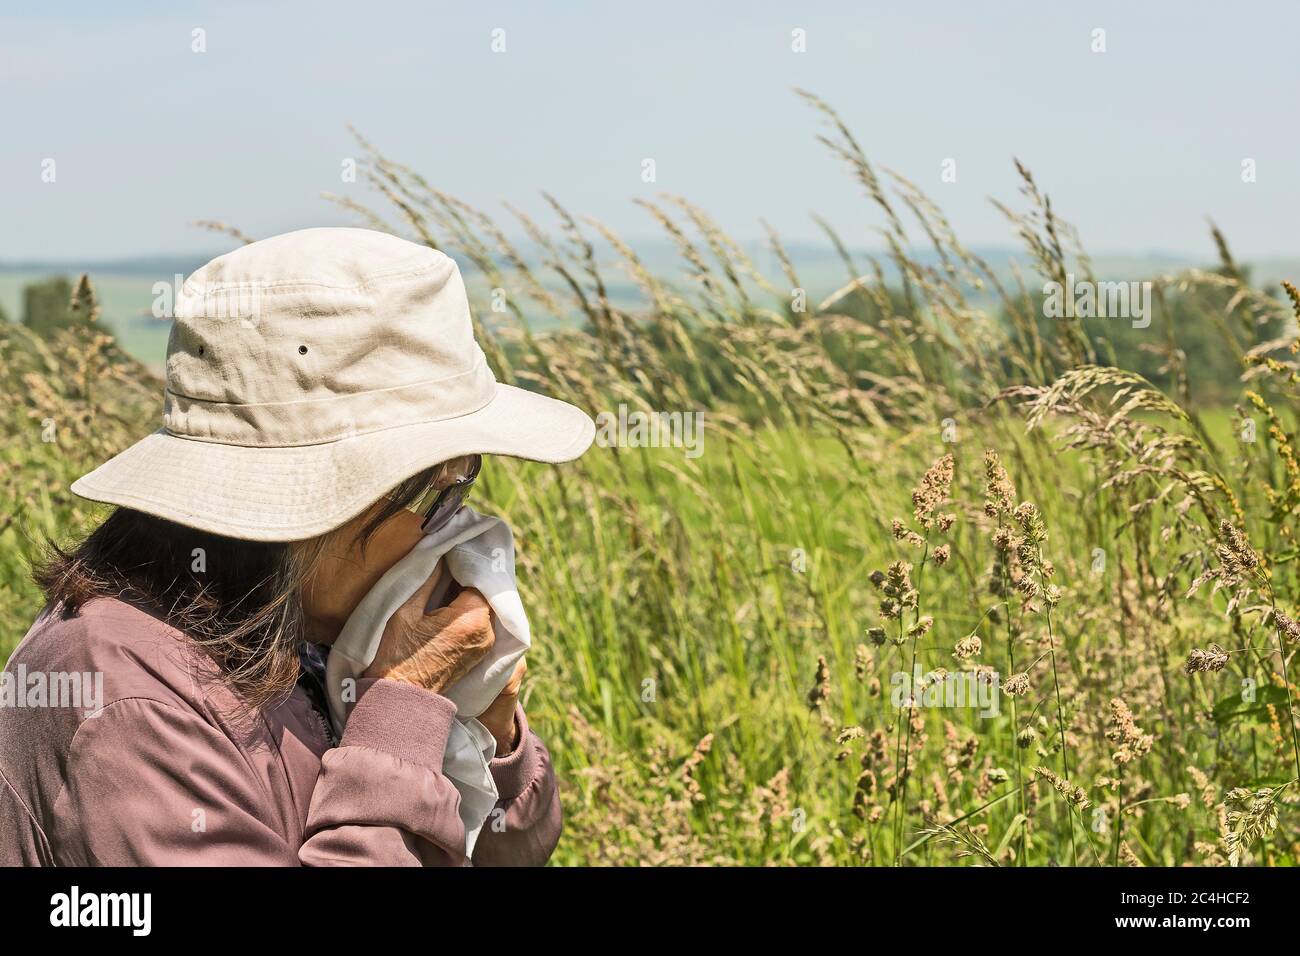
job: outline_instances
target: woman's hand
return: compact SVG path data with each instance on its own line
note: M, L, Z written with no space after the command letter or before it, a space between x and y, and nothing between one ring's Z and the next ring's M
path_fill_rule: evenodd
M505 687L491 705L477 718L493 735L497 742L496 757L504 756L512 752L518 744L517 738L518 730L515 713L518 696L526 670L526 660L521 657L517 663Z
M447 606L425 613L431 595L444 572L441 566L388 620L375 659L363 674L364 677L393 679L413 684L439 694L469 671L492 647L495 637L490 618L490 606L478 591L464 588Z

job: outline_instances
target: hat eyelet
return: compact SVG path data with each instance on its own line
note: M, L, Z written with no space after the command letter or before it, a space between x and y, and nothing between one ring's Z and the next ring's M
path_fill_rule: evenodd
M305 345L301 345L297 348L300 355L304 355L308 353L308 347Z

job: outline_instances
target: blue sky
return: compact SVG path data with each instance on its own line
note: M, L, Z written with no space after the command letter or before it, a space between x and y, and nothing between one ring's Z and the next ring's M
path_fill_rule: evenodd
M1279 2L721 3L370 2L39 4L33 12L0 11L0 94L4 103L0 179L0 259L109 257L212 249L224 243L189 224L197 218L225 219L257 237L310 225L352 223L320 193L366 191L340 181L340 163L356 153L344 126L350 121L389 155L415 166L439 187L495 212L505 199L545 218L540 189L632 238L656 233L633 199L669 190L694 200L740 237L761 236L760 216L791 239L818 239L810 213L824 214L856 246L872 246L879 217L815 137L823 124L790 90L808 87L838 108L874 161L911 177L941 205L969 244L1009 244L1009 232L987 197L1016 198L1012 155L1026 162L1094 252L1211 254L1204 218L1213 216L1242 256L1294 255L1300 218L1300 125L1293 114L1300 76L1300 5ZM806 30L807 53L791 52L791 30ZM654 158L658 182L641 182L641 161ZM194 28L206 30L207 53L190 51ZM506 53L490 50L493 28L506 30ZM1106 53L1090 51L1094 28L1106 30ZM956 159L957 182L941 182L942 162ZM1256 162L1257 182L1242 183L1241 162ZM41 182L41 163L56 160L56 182Z

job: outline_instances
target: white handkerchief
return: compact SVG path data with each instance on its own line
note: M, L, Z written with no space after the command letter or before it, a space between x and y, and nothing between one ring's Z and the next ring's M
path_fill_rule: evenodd
M347 703L355 699L355 684L345 685L346 680L356 681L374 659L388 618L427 581L439 559L445 557L446 568L457 584L479 590L491 606L495 640L492 649L469 673L441 693L459 707L445 750L443 771L460 793L460 815L466 831L466 857L471 855L478 836L499 796L488 765L496 750L495 738L476 718L494 701L509 680L517 661L530 648L530 628L515 583L513 537L509 527L498 518L482 515L464 506L440 532L424 537L376 583L352 613L329 653L326 670L332 723L341 736Z

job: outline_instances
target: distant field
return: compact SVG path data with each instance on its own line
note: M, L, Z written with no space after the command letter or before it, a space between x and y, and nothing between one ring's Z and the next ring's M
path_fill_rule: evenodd
M101 321L112 331L122 347L146 364L154 368L162 368L170 324L153 318L150 309L154 297L151 290L155 280L145 277L103 274L91 276L102 308ZM22 294L24 286L50 277L54 273L0 272L0 305L13 320L18 320L22 313Z
M151 368L160 370L165 356L169 323L152 318L153 283L173 279L159 267L133 274L115 266L111 271L92 268L90 274L102 306L102 320L114 333L122 347ZM810 297L819 300L843 286L852 274L830 247L794 247L787 251ZM1142 255L1114 255L1094 257L1094 267L1100 277L1123 279L1147 278L1188 268L1190 260L1159 254ZM0 267L0 306L15 321L21 316L23 286L59 274L75 279L75 271L43 267L13 272ZM643 308L646 303L636 284L627 277L617 261L602 259L607 294L614 306L628 311ZM647 242L639 253L645 267L661 277L685 279L688 274L672 249L655 242ZM1278 280L1300 275L1300 261L1269 259L1245 265L1260 288L1276 288ZM521 306L535 331L579 322L577 311L560 317L525 300ZM982 250L995 275L1004 281L1013 280L1008 264L1014 260L1024 268L1023 255L1014 249ZM489 283L462 260L470 293L477 302L488 301ZM763 248L749 249L761 271L769 276L780 272L779 263ZM567 289L555 276L543 273L540 280L549 291L562 296ZM983 306L995 306L991 295L967 289L970 300ZM858 250L850 251L856 269L866 268L869 253ZM894 275L893 265L885 261L886 276ZM933 255L919 254L921 261L933 262ZM492 314L479 313L491 325Z

